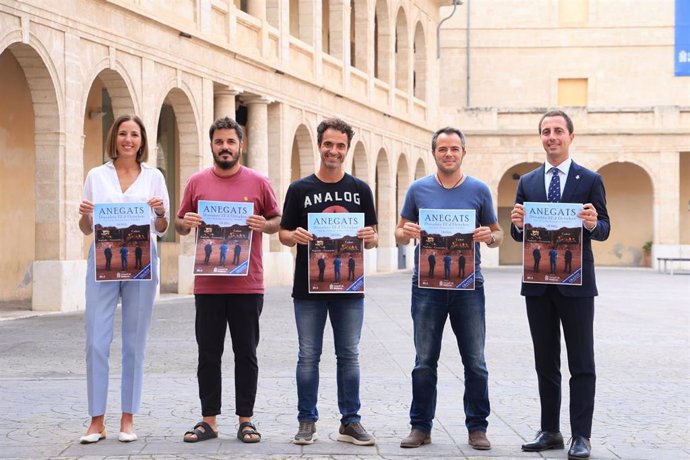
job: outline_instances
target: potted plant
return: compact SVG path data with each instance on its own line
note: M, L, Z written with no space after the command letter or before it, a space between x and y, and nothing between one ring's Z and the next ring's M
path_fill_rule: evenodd
M642 247L643 253L642 266L648 267L652 267L652 262L651 257L653 241L647 241Z

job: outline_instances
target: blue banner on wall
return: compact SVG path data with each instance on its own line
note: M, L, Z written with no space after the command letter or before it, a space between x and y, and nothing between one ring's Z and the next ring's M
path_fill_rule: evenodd
M675 7L675 76L690 76L690 0L676 0Z

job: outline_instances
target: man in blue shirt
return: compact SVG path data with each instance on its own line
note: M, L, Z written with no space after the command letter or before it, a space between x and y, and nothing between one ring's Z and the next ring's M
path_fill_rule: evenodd
M226 241L223 241L220 246L220 254L219 265L223 267L225 266L226 259L227 255L228 246Z
M465 378L464 406L469 446L480 451L492 448L486 434L490 409L488 393L488 373L484 356L485 332L485 301L480 263L479 243L484 242L488 247L495 248L502 242L503 234L497 220L488 186L477 179L464 174L461 168L466 152L464 135L460 130L448 126L433 133L431 149L437 166L436 173L417 180L408 189L395 234L397 244L406 245L413 239L420 239L419 209L460 209L475 210L477 219L473 236L475 247L475 290L426 289L418 287L419 268L417 247L412 282L411 310L413 321L416 356L412 377L413 398L410 410L411 434L400 442L401 447L411 448L430 443L432 423L435 413L437 385L437 370L445 321L449 318L458 343L464 366Z

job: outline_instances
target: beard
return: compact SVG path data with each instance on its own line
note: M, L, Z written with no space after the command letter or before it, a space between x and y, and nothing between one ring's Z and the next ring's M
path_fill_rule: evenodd
M239 160L239 151L236 157L233 157L231 152L227 150L223 150L217 154L213 154L214 162L220 168L224 170L228 170L233 168ZM224 153L227 153L231 155L231 160L223 160L219 157Z

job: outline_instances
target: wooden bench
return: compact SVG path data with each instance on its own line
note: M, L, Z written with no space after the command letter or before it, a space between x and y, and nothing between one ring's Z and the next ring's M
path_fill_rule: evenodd
M658 270L661 274L661 272L666 273L669 266L670 266L670 274L674 276L674 266L675 262L690 262L690 258L686 257L657 257L658 265ZM663 264L663 271L662 268L662 262Z

